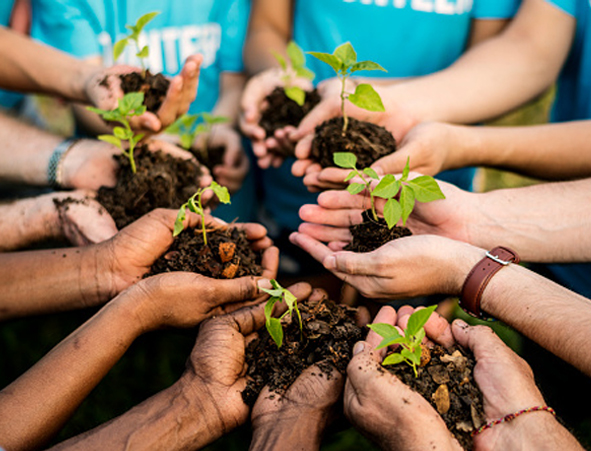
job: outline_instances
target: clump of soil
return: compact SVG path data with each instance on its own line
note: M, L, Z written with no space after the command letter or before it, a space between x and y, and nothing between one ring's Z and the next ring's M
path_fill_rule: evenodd
M337 152L353 152L357 157L357 168L369 167L373 162L386 155L390 154L396 150L396 142L392 134L383 127L371 123L350 118L347 130L344 135L342 131L343 123L343 117L335 117L317 126L315 130L315 135L311 149L311 158L318 162L322 167L334 167L333 154Z
M475 364L475 358L459 347L449 351L438 345L434 346L426 358L421 357L421 365L418 369L418 377L415 378L412 368L404 363L385 366L387 370L394 374L404 383L420 394L429 401L442 417L448 428L456 438L464 449L471 450L472 446L471 432L484 424L483 400L482 395L473 378L473 371Z
M128 158L120 153L114 157L119 164L116 186L112 188L104 187L99 188L97 199L114 219L118 228L122 228L156 208L167 208L178 209L192 195L197 191L199 179L202 174L202 170L195 162L179 159L160 151L152 152L147 150L144 146L140 146L135 153L135 159L137 170L136 174L132 172Z
M320 97L316 89L306 93L304 105L300 106L294 101L286 96L283 88L277 87L265 99L268 105L263 113L259 124L265 131L267 137L273 136L275 131L289 125L297 127L301 121L320 101ZM282 153L282 156L293 156L293 151L289 154Z
M319 364L321 372L318 377L330 377L332 366L344 375L352 353L352 348L356 342L362 339L363 331L355 323L356 309L343 305L337 304L325 297L316 300L304 302L298 305L303 323L303 340L296 314L291 321L288 315L284 320L284 343L279 349L265 328L259 331L259 338L250 343L246 350L247 375L251 378L242 394L243 400L247 405L252 406L265 385L269 385L270 390L279 394L284 393L300 374L307 368L314 364Z
M195 156L200 163L205 166L213 173L213 168L218 165L222 165L223 163L224 155L226 150L225 146L208 146L205 153L202 149L194 148L196 149L191 149L191 153Z
M365 210L362 214L363 222L359 224L350 226L349 229L352 235L352 241L343 249L361 253L366 252L370 252L395 239L412 235L412 233L408 228L404 227L395 226L391 229L389 229L385 219L379 216L377 222L370 210Z
M134 72L127 74L120 75L121 83L121 87L124 93L135 92L142 92L145 94L144 103L148 111L156 113L160 109L169 87L170 82L165 76L160 73L152 75L149 70L145 70L145 76L138 72Z
M145 277L157 274L175 271L186 271L199 273L217 279L229 279L246 276L260 276L262 272L261 261L263 252L253 251L244 231L236 227L224 226L207 230L207 245L204 245L203 237L201 228L187 229L177 236L169 250L154 263L150 271Z

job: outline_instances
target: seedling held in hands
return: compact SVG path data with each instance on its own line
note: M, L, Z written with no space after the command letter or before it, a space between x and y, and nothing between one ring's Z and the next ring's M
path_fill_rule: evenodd
M303 106L305 102L305 90L293 85L293 79L294 75L311 81L316 77L314 73L305 67L305 55L301 48L293 41L290 41L287 47L287 53L288 61L281 55L275 52L272 53L279 63L284 73L281 78L284 83L284 91L286 96L297 103L299 106Z
M415 311L409 318L408 323L403 335L400 334L396 327L389 324L382 323L372 324L367 326L383 338L382 343L375 349L381 349L396 344L400 344L400 352L391 354L386 357L382 363L384 365L394 365L404 361L411 366L416 377L418 377L417 368L420 364L421 358L421 343L425 335L424 326L433 312L438 307L435 305L427 308Z
M149 55L149 49L147 45L140 48L139 37L145 26L159 14L159 12L150 12L140 17L137 21L135 25L126 25L126 27L130 32L130 34L124 38L116 42L113 48L113 53L114 61L116 61L120 56L129 43L129 41L134 41L137 51L136 55L139 59L142 68L145 74L146 66L144 61Z
M357 55L351 44L348 42L336 48L333 54L317 52L307 52L321 61L326 63L332 67L342 84L340 96L341 100L341 110L343 117L343 134L347 131L348 123L348 118L345 111L345 100L349 100L353 104L365 110L381 112L386 111L379 95L370 84L358 84L354 93L349 93L345 91L346 81L353 73L364 70L379 70L387 72L381 65L371 61L365 61L357 62Z
M288 290L282 287L275 279L271 280L272 289L260 289L271 296L267 302L264 309L266 320L266 327L269 333L279 348L282 346L283 340L283 331L281 323L281 319L288 314L292 315L294 310L298 317L300 328L300 333L302 333L302 319L297 304L297 298ZM273 308L276 303L284 300L288 308L288 310L279 318L272 317Z
M201 218L202 229L204 245L207 245L207 240L205 220L205 213L201 201L203 193L210 188L223 204L230 204L230 196L226 187L220 185L213 180L210 185L204 188L201 188L184 204L180 208L175 221L173 233L173 237L175 237L181 233L184 228L183 224L186 217L186 210L187 208L192 212L199 214Z
M352 170L345 179L345 183L358 175L364 183L352 183L347 186L347 190L354 195L366 189L370 196L372 216L377 222L378 218L375 206L375 197L386 199L384 210L384 218L389 228L393 228L401 218L404 226L415 205L415 201L428 202L445 198L435 180L431 177L425 175L409 180L409 160L408 158L401 178L397 181L394 175L388 174L380 179L377 173L371 168L357 169L356 165L357 159L353 153L345 152L336 152L333 156L334 163L339 167ZM372 180L380 180L376 187L372 189ZM394 197L400 192L399 201Z
M206 112L202 112L204 113L191 115L187 114L181 117L166 129L166 132L180 136L180 143L182 147L189 150L198 135L211 133L212 127L216 124L230 122L229 118L221 116L214 116ZM207 157L208 150L207 147L207 142L204 138L201 145L201 152L204 157ZM202 122L197 124L198 118L202 118Z
M93 107L87 107L88 110L98 114L106 121L111 121L120 123L123 127L114 127L113 131L113 135L99 135L98 139L109 143L119 147L124 155L128 157L131 167L133 173L136 173L136 167L134 157L134 150L137 143L144 137L144 133L135 134L131 127L128 118L136 116L140 116L146 112L146 106L143 105L144 97L144 93L133 92L125 95L118 100L118 107L112 111L98 109ZM123 141L129 142L128 150L124 150Z

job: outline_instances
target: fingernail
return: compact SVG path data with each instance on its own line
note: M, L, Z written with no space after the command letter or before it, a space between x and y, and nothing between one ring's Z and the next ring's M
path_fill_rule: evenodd
M469 325L464 321L460 319L456 319L453 324L462 329L465 329L469 327Z
M365 347L364 342L357 342L354 346L353 350L353 354L354 356L364 351Z
M329 270L337 269L336 268L336 257L331 255L331 256L326 257L323 262L324 267Z
M264 288L265 289L271 289L272 287L270 280L266 279L262 278L264 279L260 279L257 281L257 285L259 290Z

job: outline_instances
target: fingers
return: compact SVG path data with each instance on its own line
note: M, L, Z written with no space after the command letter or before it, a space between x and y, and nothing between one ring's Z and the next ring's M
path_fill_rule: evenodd
M327 258L333 254L333 253L328 247L311 237L305 234L295 232L290 235L290 241L294 244L298 246L307 252L314 258L321 263Z
M393 325L395 325L397 320L397 314L395 309L390 306L383 306L379 311L373 321L373 324L382 323ZM383 338L378 334L372 330L370 330L366 338L366 342L371 348L375 349L382 342ZM386 349L382 349L380 354L383 358L386 352Z
M372 276L377 278L379 274L376 268L375 256L377 252L363 253L357 253L345 251L328 254L323 261L323 264L326 269L351 275Z
M279 261L279 249L274 246L270 246L263 252L261 265L263 269L262 274L262 278L273 279L277 277Z
M211 295L206 298L211 309L223 305L253 300L260 294L258 284L258 279L250 276L231 279L224 279L196 278L196 282L201 288L204 284L208 284ZM267 286L269 282L267 279L260 279L260 284Z
M331 118L336 116L339 112L333 108L334 102L323 100L315 107L303 118L298 127L291 135L290 138L294 141L299 141L307 135L313 134L316 126ZM306 158L307 154L301 157Z
M255 241L266 237L267 233L267 229L263 225L256 223L243 223L238 226L245 231L246 237L249 241Z
M182 102L184 80L180 74L171 79L169 87L165 98L157 114L162 124L162 128L165 128L174 122L178 117L185 113L180 113L180 105Z
M455 340L452 334L451 326L447 320L436 312L433 312L424 327L427 337L434 342L439 344L444 347L449 348L455 344ZM398 312L398 321L397 325L404 330L408 324L408 320L411 314L420 309L425 307L419 307L415 309L409 306L402 306Z
M455 340L462 346L470 349L473 353L477 361L487 353L501 354L514 354L489 327L483 326L470 326L463 321L458 319L453 322L451 328Z
M335 190L331 191L322 192L318 197L318 205L328 209L342 209L365 210L371 207L371 202L368 196L358 195L353 196L345 190Z
M262 327L265 323L264 304L258 304L258 305L242 308L228 315L227 318L235 329L245 336L248 336Z
M178 116L185 114L189 109L192 102L196 99L201 65L203 60L203 56L199 54L188 56L180 75L183 77L183 95L180 100Z
M295 155L297 159L303 160L308 159L311 153L311 149L313 140L315 135L313 133L307 134L299 139L297 139L301 134L296 130L290 134L290 139L295 142L297 142L295 149Z
M343 242L350 243L352 236L349 228L325 226L323 225L307 223L303 223L299 226L298 231L307 235L319 241L327 243L338 242Z
M398 174L402 173L406 164L409 155L405 152L396 151L389 155L383 157L374 162L371 166L379 174Z
M374 350L372 346L366 342L360 341L355 344L353 351L354 355L347 368L347 385L350 385L358 398L367 395L368 391L372 390L377 377L385 374L381 369L381 364L382 358L379 352ZM389 376L395 379L393 376ZM346 395L346 398L350 397Z
M338 227L348 227L352 225L360 224L362 221L362 209L329 209L319 205L308 204L302 206L299 211L299 215L302 220L306 222ZM345 192L348 196L353 197L349 193Z

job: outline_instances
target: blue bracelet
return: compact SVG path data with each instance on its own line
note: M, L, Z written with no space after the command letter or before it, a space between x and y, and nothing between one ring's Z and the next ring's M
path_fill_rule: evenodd
M58 144L50 157L47 169L47 178L49 186L55 189L58 189L62 187L62 165L63 159L67 153L79 140L79 139L68 138Z

